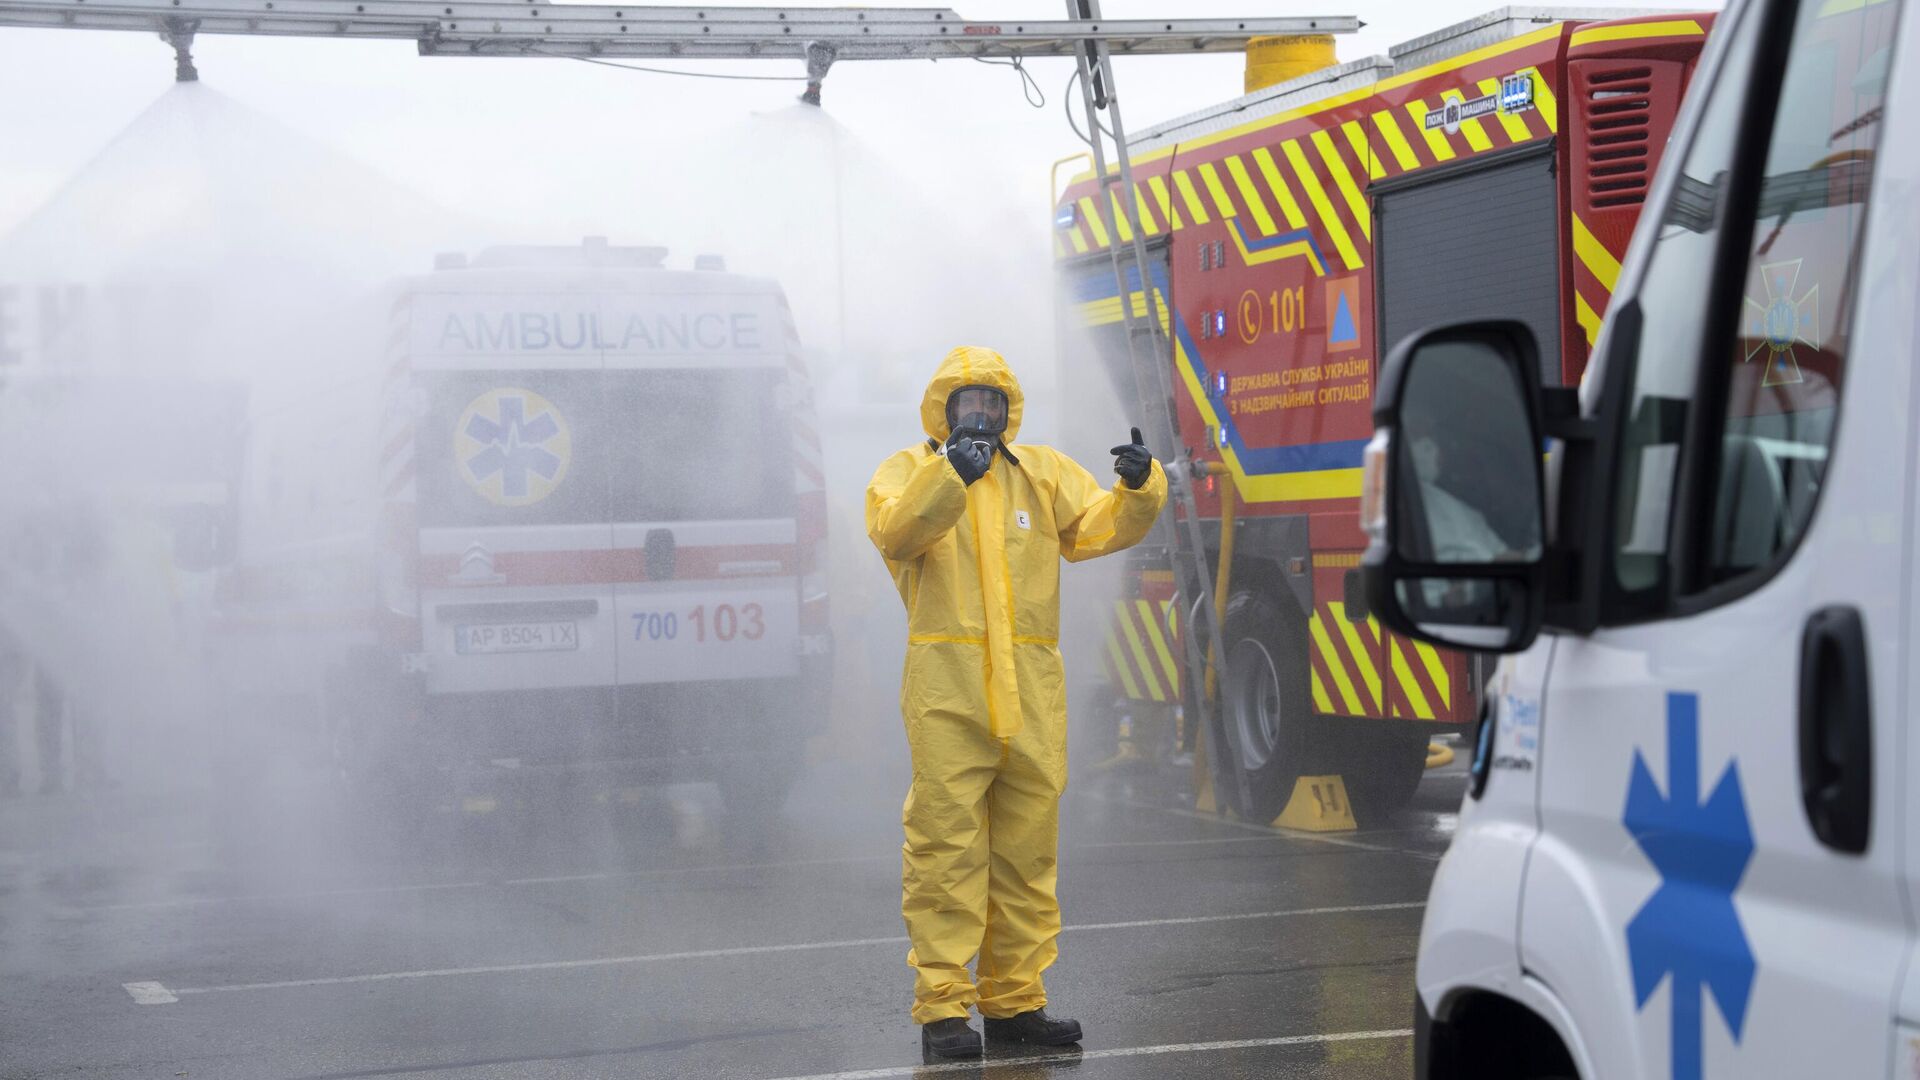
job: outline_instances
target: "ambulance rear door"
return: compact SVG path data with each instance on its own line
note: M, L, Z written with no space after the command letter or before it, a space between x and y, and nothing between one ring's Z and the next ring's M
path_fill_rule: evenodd
M799 553L791 379L799 362L788 342L779 294L767 283L716 276L705 290L671 294L607 297L601 319L607 330L605 410L611 424L610 504L618 683L627 686L794 677L798 673Z
M418 579L430 693L611 687L616 679L617 625L610 568L612 449L624 428L609 407L596 293L554 283L542 288L537 275L462 270L458 287L415 295L411 320L419 542Z

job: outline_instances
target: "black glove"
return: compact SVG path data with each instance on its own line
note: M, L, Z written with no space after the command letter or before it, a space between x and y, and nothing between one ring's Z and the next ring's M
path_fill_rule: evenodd
M973 433L955 430L946 443L946 459L968 487L987 472L991 466L992 452L990 444L982 444Z
M1131 443L1113 447L1110 451L1115 457L1115 471L1130 489L1140 489L1151 473L1152 456L1144 445L1140 430L1135 426L1131 431Z

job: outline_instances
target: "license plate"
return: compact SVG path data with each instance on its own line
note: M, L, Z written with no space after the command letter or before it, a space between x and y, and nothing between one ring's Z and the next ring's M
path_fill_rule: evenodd
M455 627L455 651L461 655L578 650L579 646L577 623L568 621L460 625Z

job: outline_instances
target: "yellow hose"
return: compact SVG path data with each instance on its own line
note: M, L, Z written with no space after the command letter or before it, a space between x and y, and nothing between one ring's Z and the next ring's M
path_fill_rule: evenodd
M1222 487L1220 516L1221 524L1221 536L1218 567L1214 593L1216 623L1224 636L1224 629L1234 547L1234 525L1237 500L1231 475L1223 465L1208 466L1207 473L1223 476L1226 482ZM1209 639L1204 682L1205 700L1214 701L1217 695L1217 660L1219 643Z

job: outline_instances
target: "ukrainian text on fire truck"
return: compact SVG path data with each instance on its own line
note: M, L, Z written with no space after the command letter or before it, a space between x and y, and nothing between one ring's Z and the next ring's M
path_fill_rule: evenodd
M1350 402L1371 403L1371 359L1355 358L1331 361L1280 371L1270 371L1231 377L1229 381L1229 406L1232 416L1256 415L1277 410Z

